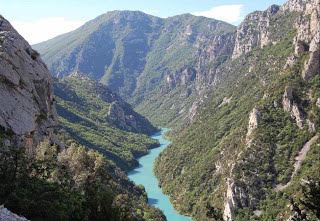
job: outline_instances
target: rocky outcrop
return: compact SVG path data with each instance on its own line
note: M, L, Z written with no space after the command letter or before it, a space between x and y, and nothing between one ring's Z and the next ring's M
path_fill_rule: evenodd
M304 5L305 10L303 10L303 15L300 16L295 23L294 27L297 29L298 34L294 37L295 50L295 54L298 55L305 51L309 51L310 55L308 59L305 61L304 68L302 72L302 77L306 80L313 78L317 74L319 74L320 70L320 61L319 63L320 57L320 45L319 47L320 41L320 0L308 0ZM295 8L299 11L301 11L301 3L297 3L300 1L290 1L296 4L291 4L289 8Z
M257 108L253 108L252 112L250 114L248 127L247 138L246 136L247 143L250 139L250 136L252 133L254 129L258 128L258 124L261 118L261 113Z
M303 128L305 121L304 116L302 112L299 108L297 104L293 101L293 91L291 87L290 86L286 86L285 91L283 97L282 103L284 111L290 113L291 117L291 118L295 120L297 125L299 128Z
M283 16L295 13L299 16L294 25L294 26L298 31L298 33L294 40L295 48L295 54L298 55L307 50L311 41L319 32L320 23L319 22L319 0L310 0L306 2L301 0L290 0L280 7L275 4L265 11L257 11L250 14L244 20L238 27L236 37L236 41L232 57L234 59L250 51L257 46L261 47L261 48L270 43L276 43L279 39L272 34L269 28L270 27L276 28L276 22L272 20L276 14L278 16ZM309 60L308 66L314 67L317 57L315 53L310 61Z
M123 129L129 131L140 131L140 128L138 128L136 119L131 115L126 115L123 109L123 103L121 102L115 101L110 105L108 114L106 117L106 118L108 121L112 121L114 123L121 129Z
M257 11L250 14L246 17L242 23L238 26L236 36L235 46L233 52L232 58L234 59L252 50L254 47L259 46L262 48L270 42L270 33L268 30L269 25L270 27L271 17L279 11L280 7L276 5L273 5L265 11Z
M320 98L318 98L316 102L317 107L320 109Z
M286 86L285 91L283 97L282 103L284 111L289 112L292 110L292 105L293 95L292 88L290 86Z
M234 180L234 168L237 167L237 163L234 163L231 168L230 177L227 181L227 190L225 198L224 212L223 216L224 220L228 221L230 220L234 220L235 214L234 216L233 210L243 206L254 206L256 203L254 197L250 196L251 198L252 199L248 199L248 195L245 189L235 185ZM251 135L254 130L258 128L259 122L261 118L261 113L257 108L253 108L253 109L250 114L248 126L248 130L246 138L247 147L251 148L250 147L252 142L252 138ZM238 155L238 157L240 157L242 153L241 151Z
M293 55L288 58L284 67L284 69L287 69L291 67L296 63L297 59L298 58L294 55Z
M236 206L236 203L235 198L233 192L234 185L231 179L228 179L227 182L228 187L227 188L226 199L223 216L223 219L227 221L229 220L233 220L234 219L234 215L233 210Z
M194 80L194 79L196 75L196 71L194 69L187 67L185 67L180 70L175 72L172 74L168 74L165 76L166 82L169 88L171 89L177 86L178 85L180 85L184 87L189 85L192 80Z
M227 181L227 191L225 196L225 200L223 218L226 221L230 221L234 220L235 216L234 211L235 209L249 206L250 207L257 204L253 196L249 196L247 191L243 188L239 186L236 185L233 179L234 178L228 178ZM231 176L233 175L233 171L234 165L231 170Z
M57 125L57 118L50 72L40 58L38 53L30 47L30 46L17 32L10 24L7 20L0 16L0 104L1 108L0 115L0 144L7 146L13 146L26 147L30 153L33 152L35 146L41 141L46 138L50 138L53 132L53 128Z
M308 80L314 77L315 75L320 73L320 45L319 47L320 41L320 32L318 32L316 36L313 39L310 44L310 58L306 61L304 65L305 67L302 73L302 77L306 80Z
M290 0L285 3L285 4L280 7L281 12L290 12L288 13L295 12L303 12L304 8L304 4L302 0Z
M120 129L121 129L132 132L148 134L149 135L153 134L157 129L153 127L149 121L145 118L137 113L133 111L132 107L127 103L123 101L120 97L118 97L119 99L114 101L110 104L108 114L105 116L107 121L111 122L113 124Z
M28 221L25 217L19 216L18 215L13 213L7 209L2 205L0 205L0 221Z
M300 55L303 51L304 53L306 49L306 45L301 41L297 39L297 37L294 38L295 51L295 55Z

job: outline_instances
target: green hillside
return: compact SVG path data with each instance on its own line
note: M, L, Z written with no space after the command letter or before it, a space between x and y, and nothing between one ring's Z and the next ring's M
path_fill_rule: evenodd
M150 139L147 135L155 132L156 130L147 120L132 110L129 104L125 103L116 93L112 92L106 87L97 83L92 79L76 71L74 74L62 80L55 79L54 84L55 92L57 103L57 112L59 116L59 120L63 128L76 140L81 144L87 147L98 151L102 153L109 159L116 163L116 165L126 170L134 167L138 165L136 158L143 155L147 154L149 148L157 147L158 143L154 140ZM122 114L120 119L115 119L110 117L110 111L114 105L118 105L115 110ZM134 127L128 125L132 120ZM141 134L142 131L146 134Z
M195 122L178 134L170 134L174 142L161 155L157 160L154 170L165 193L171 196L176 209L181 212L192 216L197 220L211 220L207 214L211 207L234 220L279 220L288 219L293 213L290 209L290 201L295 202L308 216L312 220L317 220L316 209L304 205L300 202L304 198L303 191L309 188L300 182L313 182L319 180L319 143L320 109L317 103L320 93L320 77L316 71L311 79L306 79L302 76L306 68L306 62L314 52L304 51L296 55L296 60L287 67L289 57L295 54L295 46L294 37L298 34L293 25L300 13L295 12L284 12L280 11L269 17L272 22L267 30L277 39L275 43L270 43L262 48L253 45L252 50L226 62L220 66L220 80L210 92L201 112L197 116ZM312 146L307 154L297 172L293 172L297 157L307 144ZM249 19L244 21L242 25L253 29L247 31L249 37L253 38L252 33L258 30L259 24L250 23Z
M204 63L209 62L216 63L217 66L232 54L233 44L232 36L235 31L235 27L226 23L212 19L185 14L164 19L133 11L112 11L98 17L72 32L57 37L53 39L33 46L41 55L53 75L60 77L65 77L69 75L76 69L108 86L112 90L117 92L137 110L158 126L162 125L175 124L179 119L188 118L188 110L201 93L203 84L211 84L213 74L209 74L205 80L197 79L197 75L202 75L202 68ZM199 56L203 57L199 61Z

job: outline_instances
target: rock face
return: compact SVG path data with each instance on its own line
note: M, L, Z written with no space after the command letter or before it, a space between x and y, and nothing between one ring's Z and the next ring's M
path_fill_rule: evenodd
M13 213L7 209L2 205L0 205L0 221L29 221L26 218L19 216L18 215Z
M286 65L285 63L284 69L290 68L291 67L296 63L297 59L297 57L293 55L291 56L287 59Z
M121 100L117 101L115 101L111 103L108 114L106 117L107 120L112 122L117 125L118 128L128 131L142 133L151 134L156 131L155 130L147 120L141 116L142 117L138 117L138 115L133 113L128 113L128 108L130 107L129 112L130 110L133 112L131 109L130 105ZM149 125L149 127L145 127L145 125Z
M319 47L320 41L320 0L310 0L306 2L304 7L305 9L302 16L296 21L295 28L297 29L298 33L294 40L296 50L296 54L299 54L307 49L308 49L310 55L308 60L305 61L304 69L302 73L302 77L306 80L308 80L316 75L320 73L320 45Z
M284 12L302 12L304 9L304 5L302 0L290 0L285 3L285 4L281 6L281 11Z
M320 109L320 98L318 98L316 104L319 109Z
M1 135L0 142L6 146L25 146L31 153L36 145L45 138L50 138L53 131L53 127L57 125L57 118L54 101L53 88L51 81L51 75L45 64L41 60L38 53L32 49L28 43L17 33L7 20L0 16L0 104L1 108L0 117L0 123Z
M283 99L282 103L284 111L290 113L291 116L294 120L295 118L296 123L299 128L303 128L305 121L303 114L300 110L298 106L293 100L293 92L291 87L287 86L285 89L284 96L283 94Z
M247 141L250 140L250 136L254 129L258 128L258 124L261 117L261 115L260 111L256 108L254 108L250 114L249 121L247 136Z
M320 45L319 47L320 41L320 32L318 32L311 42L310 47L310 57L305 63L305 68L302 73L302 77L306 80L308 80L314 77L315 75L320 73Z
M232 210L237 206L236 203L233 191L234 185L231 180L232 179L228 179L227 184L228 185L227 190L226 197L226 201L224 209L223 219L226 220L232 220L234 219L234 215Z
M270 42L270 33L268 32L268 28L270 25L270 17L274 15L279 11L280 7L276 5L272 5L268 10L264 11L257 11L250 14L246 17L242 23L238 26L237 31L235 45L233 52L232 58L234 59L252 50L254 47L259 46L262 48Z
M295 40L295 53L299 54L305 51L307 44L311 42L312 38L316 35L319 25L319 6L318 0L310 0L306 3L301 0L290 0L282 6L272 5L267 11L257 11L249 14L241 24L237 27L236 42L232 57L234 59L250 51L257 46L261 47L261 48L270 43L276 43L280 38L280 36L276 36L271 33L269 27L278 25L275 19L274 21L274 16L283 17L295 13L304 13L304 16L299 18L295 25L298 30L298 35ZM283 26L289 25L291 18L287 17L288 24L284 24ZM305 15L311 15L311 21L307 19ZM281 26L278 28L286 28Z

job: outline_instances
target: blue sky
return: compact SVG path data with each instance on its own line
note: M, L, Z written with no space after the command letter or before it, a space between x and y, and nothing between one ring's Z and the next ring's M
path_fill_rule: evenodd
M85 22L111 10L137 10L161 17L167 17L187 13L206 16L226 21L235 25L238 25L248 13L257 10L264 10L273 4L281 5L287 0L162 0L158 1L154 0L0 0L0 13L11 22L16 29L31 43L37 43L51 38L55 36L72 30L80 26Z

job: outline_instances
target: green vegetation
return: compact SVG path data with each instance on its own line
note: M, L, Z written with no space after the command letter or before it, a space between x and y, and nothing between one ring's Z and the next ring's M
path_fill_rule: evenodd
M85 147L73 144L67 149L58 154L56 146L52 146L47 142L42 142L37 149L35 157L26 156L24 148L19 149L11 147L7 150L1 150L0 155L0 203L10 210L27 218L33 220L112 220L116 221L121 220L140 220L144 217L150 217L145 220L166 220L160 211L148 205L141 188L135 187L127 179L125 175L119 172L115 176L114 169L104 158L101 154L92 150L85 151Z
M314 143L298 170L294 172L296 157L306 143L319 132L320 122L320 111L315 102L320 96L320 79L319 75L308 81L303 80L301 75L305 62L309 57L309 52L300 53L294 66L284 69L287 59L294 54L294 38L297 34L293 26L300 14L287 12L273 14L268 22L258 21L268 26L267 30L269 43L262 48L258 46L249 52L233 60L230 58L234 44L233 40L235 28L230 25L210 19L188 15L183 15L165 19L149 16L139 12L122 12L114 11L101 16L75 31L35 46L43 55L53 73L63 77L69 75L76 67L88 75L107 85L133 104L136 110L157 125L175 127L168 135L174 140L156 161L154 170L165 193L170 195L177 210L198 220L221 220L226 198L226 189L232 185L237 208L233 212L237 221L254 220L281 220L289 218L295 212L312 220L318 219L319 139ZM67 78L56 83L57 107L61 122L69 134L80 143L103 153L120 167L126 169L136 166L135 158L146 153L149 147L155 144L146 136L119 130L119 123L105 119L110 113L111 101L106 101L97 96L96 90L88 85L71 78ZM290 102L295 104L304 121L304 127L297 126L294 114L286 112L283 107L283 96L286 85L293 89L293 97ZM257 121L257 128L247 137L249 116L255 107L261 115ZM212 51L206 51L216 37L222 39L221 48L215 48L214 59L202 63L201 59L206 59ZM188 117L195 101L200 101L202 110L189 126ZM257 20L247 28L251 34L260 34ZM125 197L120 197L119 202L125 201ZM142 214L142 210L136 210L137 214ZM149 213L144 213L144 217L149 217ZM312 122L316 131L312 131Z
M59 77L67 77L75 68L108 86L112 90L119 93L122 97L133 105L138 112L145 116L153 123L158 126L170 126L180 124L183 120L198 93L195 88L196 80L195 75L198 70L198 53L203 51L205 55L208 46L213 42L217 41L214 51L214 62L217 67L230 55L234 44L231 40L235 30L234 26L217 20L185 14L164 19L148 15L141 12L123 11L114 11L100 16L74 31L39 44L32 46L39 51L53 74ZM166 80L167 76L171 76L176 82L171 85ZM190 76L184 77L182 72L187 69L191 71Z
M59 81L56 78L54 84L57 103L57 111L59 116L59 120L65 129L70 135L74 139L81 144L89 148L99 151L123 169L127 170L138 165L136 158L143 155L147 154L149 148L158 147L158 141L151 139L146 135L134 133L120 129L118 125L108 120L107 117L110 105L115 101L123 103L122 107L125 114L129 116L133 116L138 120L137 124L142 124L146 132L152 133L156 130L145 119L133 111L129 105L125 104L118 95L112 92L104 86L96 83L92 80L88 78L83 80L79 77L69 77Z
M238 203L239 208L235 212L236 220L279 220L281 216L287 217L294 212L288 210L291 198L298 199L298 195L302 193L301 180L307 179L308 170L319 169L319 165L313 163L318 156L313 151L320 148L314 144L307 158L303 161L304 165L291 180L295 158L304 145L316 132L309 132L307 123L301 130L296 124L295 120L283 110L282 99L286 85L293 89L293 101L299 106L304 118L313 122L319 128L320 111L315 105L316 100L319 96L319 75L308 81L303 80L301 75L308 53L300 55L295 65L287 70L283 69L287 59L294 51L293 38L296 34L291 28L281 29L271 26L273 34L278 34L280 40L275 44L269 44L262 49L258 47L234 60L228 60L220 66L219 82L212 89L203 105L203 109L192 124L181 132L169 134L174 142L160 156L156 161L155 172L165 193L170 195L174 201L175 208L181 212L190 215L197 220L211 220L206 216L208 203L217 210L224 209L226 186L227 178L232 178L238 192L245 194ZM246 140L249 115L255 106L262 115L257 128L251 135L252 140L250 146ZM278 184L286 184L291 181L290 185L282 192L277 193L274 188ZM287 15L277 18L280 23L289 16L292 23L296 15ZM314 211L310 208L306 214L314 220ZM231 98L229 103L221 104L225 98ZM256 209L262 213L259 218L255 213ZM312 173L310 179L316 179L316 174Z

